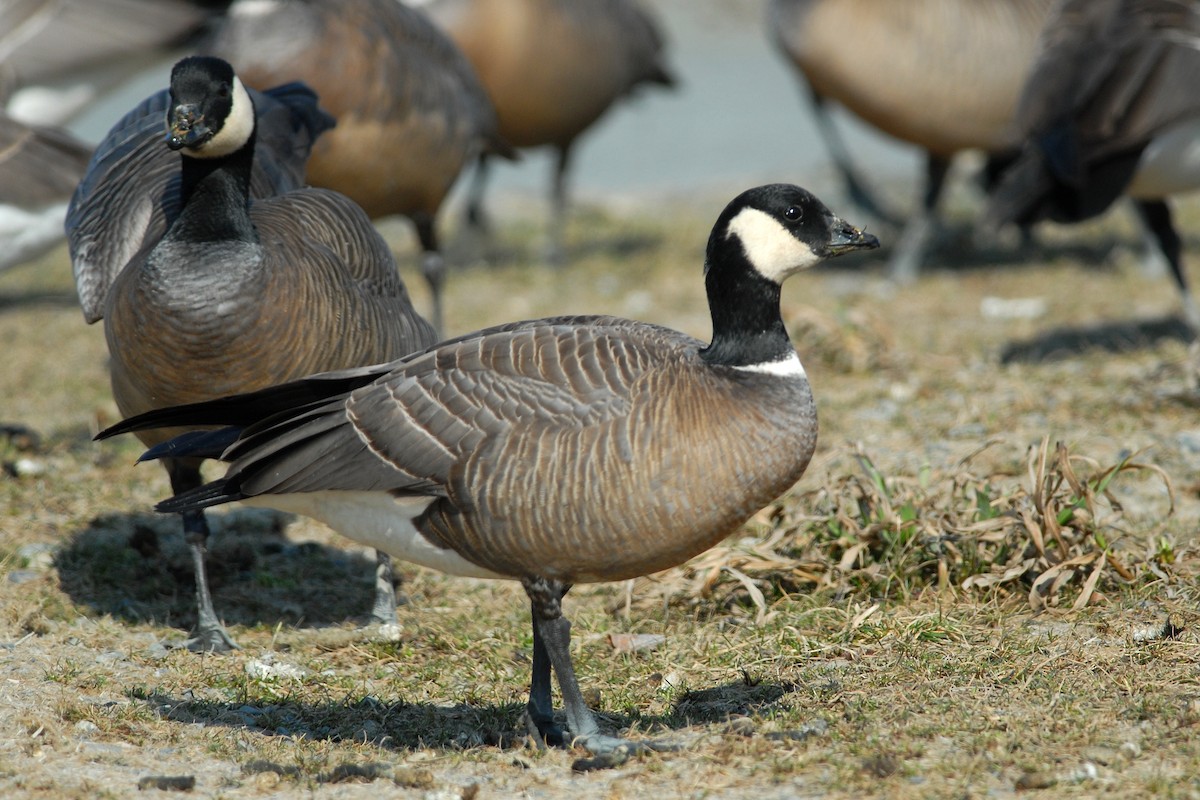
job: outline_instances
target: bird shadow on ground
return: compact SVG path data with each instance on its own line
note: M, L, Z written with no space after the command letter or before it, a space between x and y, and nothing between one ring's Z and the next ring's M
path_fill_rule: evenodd
M294 692L271 696L269 685L262 692L250 687L244 702L222 702L134 689L128 693L134 699L147 703L159 717L186 724L218 725L255 730L267 736L302 736L308 740L359 741L392 751L414 750L428 747L458 749L481 747L517 748L532 744L524 722L525 702L432 704L387 700L361 695L340 700L315 703L294 700ZM751 715L767 715L799 686L768 683L751 685L739 682L684 694L666 715L635 716L594 708L602 730L620 735L628 733L634 741L653 739L662 734L695 726L723 726L720 731L745 736L754 732L745 725L732 724ZM771 738L799 739L818 731L772 731ZM560 724L566 724L560 711L556 718ZM662 743L671 744L670 735ZM268 695L256 700L255 694Z
M209 541L207 565L214 606L219 617L228 625L334 625L364 618L372 606L375 561L366 555L312 542L292 543L282 535L290 516L257 509L243 509L209 516L213 534ZM196 623L195 586L191 554L184 541L179 516L147 513L114 513L101 515L65 540L54 559L62 588L74 602L96 614L139 623L149 622L189 629Z
M1195 336L1182 318L1176 315L1162 318L1099 323L1094 325L1073 327L1067 326L1051 329L1025 340L1009 343L1000 352L1000 363L1041 363L1068 359L1090 352L1124 353L1148 348L1165 341L1192 342Z
M0 314L21 309L36 307L75 308L79 307L79 300L75 291L65 290L39 289L24 291L0 292Z

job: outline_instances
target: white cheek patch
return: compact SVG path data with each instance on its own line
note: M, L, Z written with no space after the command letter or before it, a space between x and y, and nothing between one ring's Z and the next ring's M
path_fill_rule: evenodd
M269 15L281 7L282 3L278 0L240 0L231 6L228 13L231 15L241 17L252 17Z
M255 113L253 103L240 79L234 76L231 109L223 127L207 142L199 148L190 150L193 156L204 158L217 158L226 156L237 151L249 141L255 126Z
M806 372L797 354L793 351L790 355L784 359L756 364L742 365L733 367L739 370L790 378L806 378Z
M817 264L823 259L772 216L758 209L746 208L739 212L729 223L726 232L727 237L736 236L740 241L747 258L756 271L769 279L778 283L797 271Z

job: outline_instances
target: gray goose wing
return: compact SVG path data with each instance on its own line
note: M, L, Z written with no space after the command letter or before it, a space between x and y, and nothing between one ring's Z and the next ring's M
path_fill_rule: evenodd
M69 197L83 174L91 153L90 147L64 131L53 128L27 126L0 112L0 201L31 209L63 202Z
M577 317L515 323L453 340L393 363L391 370L369 385L326 401L319 400L251 426L223 458L233 463L226 477L226 489L243 496L334 490L385 491L448 497L456 476L466 461L486 448L527 446L556 430L581 430L623 418L630 410L630 388L636 380L663 359L680 358L700 343L670 329L606 317Z
M1200 112L1200 97L1194 89L1200 82L1200 5L1192 0L1062 0L1041 34L1039 55L1030 71L1017 113L1017 127L1028 140L1024 153L1005 174L989 202L989 218L995 222L1023 222L1046 218L1071 221L1099 214L1122 192L1135 171L1143 147L1163 128Z
M97 148L70 202L65 225L78 293L85 318L91 324L102 318L106 294L116 276L134 256L158 242L179 210L180 156L165 147L165 116L171 98L168 89L150 96L116 123ZM262 92L250 91L255 103L258 122L251 197L268 197L303 187L305 164L316 137L333 126L333 120L318 108L316 95L301 84L290 84Z

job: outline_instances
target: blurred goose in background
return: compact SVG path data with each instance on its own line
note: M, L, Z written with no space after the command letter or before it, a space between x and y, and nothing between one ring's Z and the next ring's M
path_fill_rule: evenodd
M1039 55L1022 95L1018 123L1026 144L1020 156L1002 175L991 194L985 223L993 227L1009 223L1029 224L1041 220L1075 222L1099 215L1121 194L1132 198L1141 218L1166 259L1181 294L1186 323L1200 334L1200 312L1191 293L1182 259L1182 242L1172 220L1167 197L1200 187L1200 3L1193 0L1063 0L1041 36Z
M68 200L83 174L91 151L91 144L55 127L74 121L79 113L138 72L157 62L198 32L224 3L181 0L4 0L0 10L0 271L40 256L63 241L63 224Z
M251 390L315 372L387 361L434 343L434 330L413 309L390 250L358 205L341 195L324 189L296 188L312 139L330 125L311 91L295 85L265 97L249 94L226 61L194 56L178 63L172 72L170 93L154 139L159 149L178 151L171 181L155 163L146 175L137 159L146 141L137 124L120 125L96 154L97 175L85 178L72 210L73 233L89 232L86 241L73 240L83 253L120 251L140 241L141 247L114 275L102 269L120 262L120 257L101 262L83 256L75 265L81 301L89 319L104 317L114 397L124 415ZM199 619L192 649L224 650L235 646L213 611L204 565L208 525L201 510L183 512L183 528L194 558ZM201 485L200 459L180 456L163 460L175 492L185 492ZM264 176L277 191L250 199L257 164L278 166ZM158 241L141 231L146 217L169 221ZM179 431L142 433L143 442L154 445ZM138 110L159 110L160 95ZM165 118L170 135L161 136Z
M514 323L463 336L389 364L322 375L236 397L152 412L111 427L99 437L171 426L232 425L168 442L146 456L220 457L231 464L223 478L159 504L158 509L190 513L233 500L306 514L359 541L451 575L520 580L533 607L533 654L528 719L547 743L578 742L598 757L615 759L646 746L602 734L583 698L574 673L562 598L574 583L624 580L675 566L722 540L802 477L816 445L817 419L809 383L780 315L780 285L788 276L844 252L878 246L878 241L835 217L819 200L799 187L777 184L745 191L720 212L708 242L704 267L713 334L709 345L666 327L611 317L562 317ZM551 674L557 675L571 737L555 724L551 702Z
M422 249L421 268L431 290L433 327L442 332L444 264L436 230L436 214L464 165L484 153L514 156L498 133L495 111L469 63L447 37L421 13L396 0L238 0L207 47L210 52L231 62L248 85L259 87L300 79L317 90L324 107L338 120L337 128L318 141L308 165L308 182L339 191L360 204L373 219L401 213L412 220Z
M40 256L63 242L63 224L69 200L85 171L92 151L90 147L65 131L53 128L28 126L0 112L0 271Z
M952 158L963 150L978 149L1002 160L1016 151L1020 142L1012 121L1035 52L1036 40L1054 0L771 0L768 22L771 36L808 84L818 128L854 202L879 219L890 218L865 190L825 105L833 99L877 129L926 151L926 179L915 211L908 218L888 261L892 279L906 283L916 278L935 230L937 205Z
M418 4L445 29L471 61L495 106L501 135L517 148L548 146L557 151L550 191L551 218L547 256L552 263L562 261L568 200L566 182L575 141L618 100L646 84L670 87L676 84L664 61L664 40L654 20L633 0L424 0ZM468 222L481 228L486 226L483 202L489 156L484 152L479 160L468 197Z
M74 119L83 108L145 68L170 58L207 24L212 16L229 3L216 0L6 0L0 7L0 94L9 115L29 125L61 125Z

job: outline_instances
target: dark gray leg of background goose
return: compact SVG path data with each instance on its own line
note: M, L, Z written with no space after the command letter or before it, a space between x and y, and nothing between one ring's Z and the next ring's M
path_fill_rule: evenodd
M833 161L841 174L848 197L856 207L880 222L895 227L899 227L899 217L884 208L865 187L859 178L846 146L834 123L825 98L810 88L809 97L819 133Z
M489 233L490 223L483 205L485 190L489 172L489 160L487 154L479 154L469 189L466 210L466 221L468 226L483 234Z
M1181 296L1185 320L1194 333L1200 334L1200 312L1191 293L1182 262L1182 241L1173 223L1169 205L1163 200L1137 200L1135 206L1147 229L1152 233L1168 263L1173 277Z
M949 165L950 160L929 154L926 163L927 178L920 206L907 221L889 261L889 272L892 279L898 283L911 283L916 279L926 255L936 226L936 210Z
M371 617L372 622L387 626L398 624L394 576L391 557L383 551L376 551L377 562L375 577L375 597Z
M412 219L415 226L422 252L420 258L421 271L430 288L432 304L430 320L439 338L443 337L443 289L445 281L445 263L438 244L433 218L423 214L415 214Z
M566 253L565 238L568 212L567 179L571 156L571 145L567 144L559 148L553 174L550 203L550 221L545 258L547 263L553 266L562 266L566 261Z
M185 642L186 648L198 652L227 652L238 647L218 619L213 607L207 579L205 561L207 540L210 534L206 518L202 510L181 513L184 536L192 555L195 578L198 616L195 636ZM178 494L201 485L202 479L198 466L173 460L165 460L173 492Z

